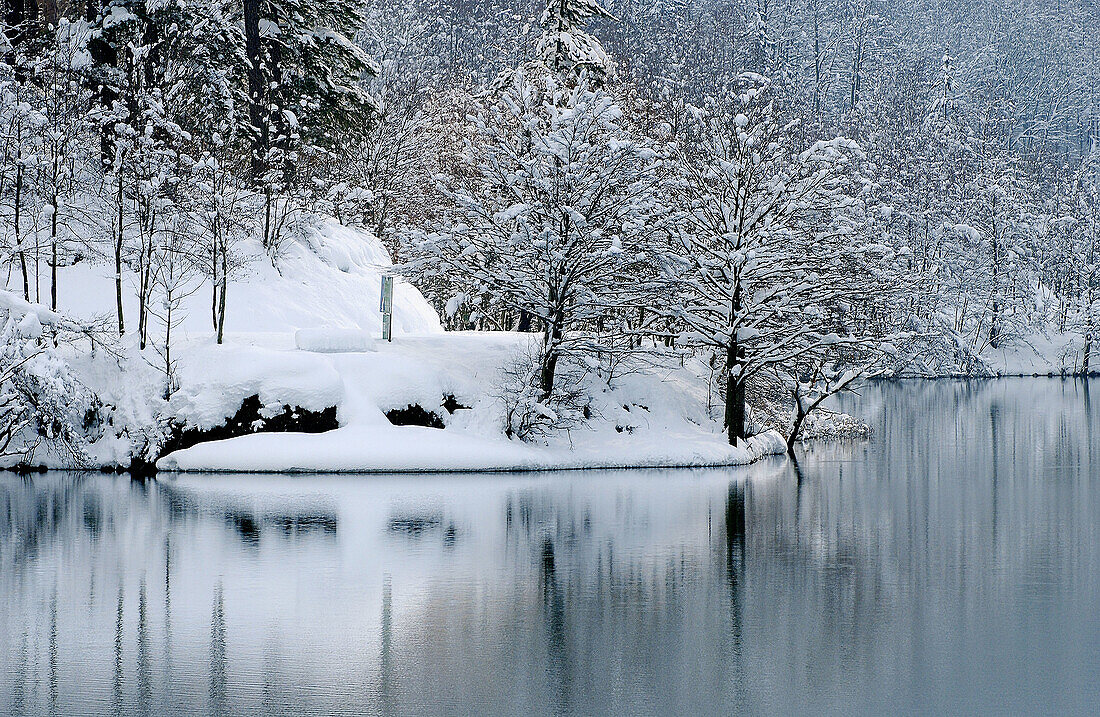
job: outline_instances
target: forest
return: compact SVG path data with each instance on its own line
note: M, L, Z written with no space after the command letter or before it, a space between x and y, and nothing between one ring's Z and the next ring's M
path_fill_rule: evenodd
M327 218L381 242L401 280L418 289L447 331L529 333L531 350L508 360L494 389L506 438L533 442L593 420L592 386L691 364L719 407L712 418L729 446L775 428L791 447L832 396L874 376L983 376L1021 371L1011 358L1029 350L1050 373L1085 375L1100 371L1095 342L1100 310L1100 3L1088 0L5 0L0 71L0 251L7 284L0 291L0 453L22 461L38 446L55 447L79 463L102 434L128 435L129 453L154 460L180 426L178 361L197 334L182 321L202 321L205 342L228 342L227 316L245 326L252 307L234 301L261 264L282 274L308 228ZM125 408L105 386L151 370L159 379L147 406ZM118 371L88 370L89 352ZM113 309L89 316L90 296ZM87 283L84 266L110 279Z

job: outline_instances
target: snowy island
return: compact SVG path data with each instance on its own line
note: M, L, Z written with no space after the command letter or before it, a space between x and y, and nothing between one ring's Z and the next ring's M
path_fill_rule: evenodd
M95 392L109 421L85 447L90 466L128 466L152 438L188 446L159 457L155 465L162 471L346 472L524 470L743 464L785 450L781 436L769 431L731 448L722 433L720 399L707 395L706 367L698 360L660 364L607 381L594 373L584 379L593 418L571 429L526 442L506 436L501 370L527 351L538 334L444 331L434 310L413 286L398 279L395 289L392 342L381 341L380 290L391 260L373 235L320 219L285 248L277 270L257 242L246 272L228 288L233 298L222 346L211 336L208 294L193 292L178 309L172 355L174 390L164 401L165 372L155 353L127 344L123 356L73 345L69 358L77 379ZM80 307L84 320L111 314L109 266L83 262L61 270L66 305ZM43 442L29 462L53 468L73 467L72 457ZM318 433L276 427L281 416L293 417L289 425ZM161 438L166 416L177 435ZM136 312L136 297L131 290L124 308ZM215 440L226 431L247 434ZM29 304L29 315L43 309Z

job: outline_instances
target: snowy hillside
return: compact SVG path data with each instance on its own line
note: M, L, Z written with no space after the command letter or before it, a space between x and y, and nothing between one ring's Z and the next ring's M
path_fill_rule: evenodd
M243 334L292 334L296 329L326 327L355 328L379 333L381 324L379 302L382 273L393 263L379 241L367 234L341 225L332 219L320 219L302 229L301 236L289 238L281 249L276 267L257 241L246 242L242 248L245 266L229 287L226 332L240 341ZM78 318L104 317L114 321L113 267L106 263L87 260L59 269L59 305ZM395 285L394 334L440 332L438 316L414 288L399 280ZM213 337L209 282L186 298L178 329L182 338L201 339ZM136 274L126 273L124 314L131 323L137 316Z

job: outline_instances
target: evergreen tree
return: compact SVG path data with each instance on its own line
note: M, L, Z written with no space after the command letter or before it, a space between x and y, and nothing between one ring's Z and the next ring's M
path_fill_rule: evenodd
M612 19L611 14L602 8L596 0L550 0L540 19L543 30L536 48L539 60L548 68L562 76L585 76L592 81L598 83L605 79L611 68L611 62L603 47L597 39L585 31L585 26L590 19L599 17Z

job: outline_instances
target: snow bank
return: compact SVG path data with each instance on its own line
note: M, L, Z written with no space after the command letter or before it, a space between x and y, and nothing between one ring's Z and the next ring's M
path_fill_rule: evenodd
M1083 338L1079 333L1050 334L1037 332L1029 336L1011 341L998 348L986 348L980 356L991 373L998 376L1038 376L1076 374L1081 371L1084 343Z
M252 335L276 334L284 339L282 344L291 346L296 329L357 329L379 338L381 334L380 298L382 277L393 265L382 243L370 233L343 226L331 219L318 219L285 240L276 267L259 242L249 241L240 246L246 265L229 285L225 331L239 341ZM73 318L115 320L115 303L113 265L88 259L59 269L59 306ZM431 306L415 288L399 278L395 280L393 334L428 334L442 331L439 320ZM213 336L210 288L208 283L185 300L172 333L182 340L208 338ZM136 274L125 273L124 317L131 328L138 317ZM154 336L163 328L153 325Z
M210 343L191 346L184 352L177 370L180 387L169 402L168 414L189 426L205 429L221 424L238 410L245 398L258 395L263 406L276 410L287 404L317 412L342 403L345 394L342 378L331 365L315 354L290 350L273 350L258 346L226 345L220 346Z
M950 346L951 338L946 338L944 344L933 350L920 351L911 356L900 371L898 377L947 378L1029 376L1063 376L1080 375L1083 369L1084 351L1084 337L1076 331L1059 332L1050 326L1047 330L1035 329L1023 335L1004 338L997 347L986 346L976 355L969 341L955 336L955 346ZM1096 364L1094 351L1094 370Z
M457 332L417 337L401 337L371 353L313 354L290 350L261 352L264 361L285 360L284 366L264 365L264 380L221 388L222 373L203 386L185 412L197 423L230 409L219 397L259 392L265 405L276 395L293 397L280 402L318 410L324 402L338 406L339 429L321 434L258 434L203 444L166 456L157 466L164 471L311 472L468 471L734 465L752 462L762 456L782 453L786 446L777 434L764 434L736 448L727 445L718 423L708 414L701 366L669 367L655 373L627 375L610 388L597 379L588 382L595 416L589 423L537 445L505 438L502 406L493 391L500 383L501 367L528 347L530 334ZM385 413L415 405L439 415L446 429L391 425ZM277 388L270 382L288 374L315 387L311 390L292 382ZM451 413L442 406L448 397L462 407ZM206 397L209 406L199 407L199 397Z

